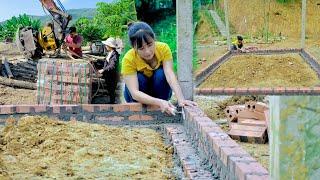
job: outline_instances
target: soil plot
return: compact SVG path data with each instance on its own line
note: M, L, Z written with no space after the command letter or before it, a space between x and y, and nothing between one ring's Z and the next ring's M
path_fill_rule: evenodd
M170 179L174 178L172 171L173 166L172 153L165 144L161 134L152 129L146 128L113 127L101 125L78 122L74 121L68 122L64 122L50 119L46 117L34 116L26 116L21 118L17 123L13 120L8 120L6 125L0 132L0 179L7 179L11 178L16 179L52 178L61 179L69 178L76 179L89 179L104 178L121 179L125 178L160 179Z
M295 53L279 55L242 55L234 56L222 65L200 85L200 88L228 87L232 88L239 87L312 87L320 84L320 81L316 73L302 58L299 54Z

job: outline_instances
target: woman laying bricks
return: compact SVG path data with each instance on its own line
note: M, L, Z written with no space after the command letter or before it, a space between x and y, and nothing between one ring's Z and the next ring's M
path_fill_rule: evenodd
M152 29L147 23L141 22L130 23L128 29L128 35L132 49L127 52L122 61L122 73L125 83L124 97L127 102L140 102L144 104L157 105L161 107L161 111L171 115L175 115L176 109L168 100L171 98L172 90L176 94L179 106L194 106L198 105L194 101L185 100L173 70L172 52L166 43L155 41L155 35Z

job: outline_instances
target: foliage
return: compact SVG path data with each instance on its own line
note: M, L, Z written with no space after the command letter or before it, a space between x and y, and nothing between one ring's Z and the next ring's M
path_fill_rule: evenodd
M38 30L40 27L40 21L38 20L33 20L28 16L25 14L21 15L17 16L19 17L13 17L9 20L8 20L1 26L0 31L0 39L2 40L6 38L14 38L15 34L17 31L19 27L23 27L30 26L33 28Z
M104 37L114 36L115 37L122 37L124 34L126 30L126 26L129 21L135 21L137 20L135 7L134 0L116 0L111 3L107 3L101 2L97 3L97 13L95 17L94 18L94 22L95 24L99 24L100 27L104 29Z
M173 57L174 69L176 72L177 68L177 60L176 35L177 37L176 28L176 17L175 15L171 15L166 18L161 20L154 24L152 24L156 37L158 41L164 42L168 44L172 52Z
M291 3L299 1L297 0L277 0L277 2L282 3Z
M87 42L89 42L95 40L99 40L103 38L104 32L104 30L98 25L94 23L93 24L93 20L89 19L86 17L81 17L83 18L79 18L75 23L75 25L79 34L80 34L83 36L85 44Z

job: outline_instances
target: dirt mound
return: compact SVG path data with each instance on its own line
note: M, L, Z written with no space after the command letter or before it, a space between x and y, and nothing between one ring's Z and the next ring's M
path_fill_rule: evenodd
M22 104L36 104L36 90L19 89L6 86L2 85L0 85L0 105Z
M0 178L8 177L16 179L20 179L48 178L64 179L68 177L77 179L102 178L122 178L165 179L172 178L171 169L173 165L171 155L166 149L161 135L152 129L142 128L121 128L77 122L64 122L37 116L35 117L27 116L22 118L17 123L12 120L9 121L1 133L0 138Z

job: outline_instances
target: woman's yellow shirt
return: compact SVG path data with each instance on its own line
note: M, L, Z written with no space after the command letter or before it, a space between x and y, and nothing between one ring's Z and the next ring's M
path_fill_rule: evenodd
M172 53L168 44L161 42L155 42L155 55L157 60L157 64L155 68L151 68L138 54L134 48L130 49L125 55L122 60L122 66L121 71L122 75L130 75L134 74L138 72L141 72L148 77L150 77L153 75L153 71L157 69L161 66L164 61L172 60Z

